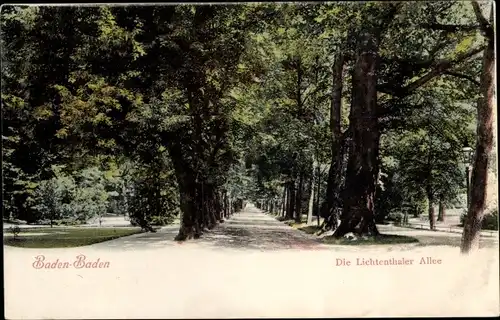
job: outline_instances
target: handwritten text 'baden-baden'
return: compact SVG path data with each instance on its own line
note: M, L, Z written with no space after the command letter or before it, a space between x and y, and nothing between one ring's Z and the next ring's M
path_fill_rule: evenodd
M111 262L105 261L101 261L100 258L92 261L87 259L86 255L79 254L74 261L62 261L61 262L59 258L52 261L48 261L44 255L39 255L35 257L35 260L32 265L36 269L59 269L72 268L81 269L85 268L94 269L105 268L109 268Z
M358 258L360 257L354 259L336 258L335 266L385 266L400 265L402 266L419 264L422 265L438 265L442 264L442 260L431 257L422 257L419 259L395 258L386 259L368 258Z

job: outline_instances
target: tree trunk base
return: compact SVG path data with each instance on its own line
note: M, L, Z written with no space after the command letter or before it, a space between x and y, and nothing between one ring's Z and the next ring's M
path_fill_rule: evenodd
M374 219L370 217L369 212L366 212L366 210L362 210L357 212L352 215L347 219L342 219L340 224L338 228L334 231L333 237L340 238L351 232L356 235L361 237L362 236L368 237L379 236L380 234L376 226Z
M174 239L176 241L183 241L192 239L196 239L200 238L203 233L203 231L201 230L197 230L197 228L193 226L191 227L181 227L179 231L179 232Z
M194 237L194 230L191 230L191 232L187 232L189 231L184 229L181 228L181 229L174 239L176 241L183 241L191 239Z

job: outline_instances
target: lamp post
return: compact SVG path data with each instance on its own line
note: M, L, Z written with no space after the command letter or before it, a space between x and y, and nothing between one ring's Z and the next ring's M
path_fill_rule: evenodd
M467 192L466 196L467 206L467 210L469 210L469 197L470 189L469 191L470 171L470 165L472 161L473 148L466 146L461 150L463 151L464 161L466 173L466 192Z

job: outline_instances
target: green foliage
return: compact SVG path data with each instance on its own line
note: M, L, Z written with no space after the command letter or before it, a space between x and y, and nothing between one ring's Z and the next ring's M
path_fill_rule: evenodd
M75 182L69 177L63 176L61 177L57 177L47 180L42 180L38 185L35 192L33 202L34 203L33 208L38 214L35 219L39 220L48 219L52 225L54 220L70 217L72 209L70 203L73 199L72 193L75 187Z
M482 228L486 230L499 230L499 222L498 209L495 209L485 215L483 219L483 223Z
M485 214L482 221L482 229L487 230L499 230L499 222L498 209L494 209ZM465 211L461 214L460 219L460 225L463 226L466 218L467 212Z
M73 198L70 204L70 212L72 217L79 221L86 221L92 217L101 216L106 213L108 202L108 194L105 189L104 180L105 178L103 172L97 168L86 168L80 172L74 177L77 182L77 186L73 191Z
M17 239L18 236L21 231L20 227L18 226L14 226L16 227L10 227L9 230L13 235L14 239Z
M405 128L397 127L387 131L382 140L382 172L386 174L381 180L386 188L378 194L377 206L380 217L386 216L391 209L407 207L415 217L425 212L424 198L432 198L435 204L440 198L447 206L455 203L457 198L465 189L465 181L462 156L462 149L465 141L472 141L474 134L473 128L469 124L474 120L469 105L474 102L469 98L454 96L454 101L449 98L454 94L446 87L437 87L423 90L419 97L418 106L405 120ZM445 82L438 80L435 85L442 86Z
M387 220L395 222L394 223L394 225L401 225L403 218L403 214L400 212L391 212L388 217Z
M47 180L43 180L39 182L31 199L32 207L35 213L31 218L35 221L49 220L51 224L58 220L58 224L69 224L84 223L93 218L106 214L109 204L109 192L105 189L112 187L121 181L109 179L109 174L97 167L90 167L70 174L63 172L61 167L53 167L54 177Z
M399 3L397 13L389 22L383 19L389 5L385 3L251 4L229 6L211 5L55 7L3 6L1 23L3 128L4 218L19 218L23 220L82 221L110 212L131 216L132 220L164 225L180 214L181 184L193 189L193 212L198 212L204 195L199 186L210 185L216 195L227 194L234 207L240 207L243 199L267 201L281 199L285 183L304 181L303 203L307 202L311 179L320 179L320 202L325 198L326 182L332 155L329 118L332 92L332 63L339 53L354 57L360 32L368 28L381 30L380 61L377 71L379 123L383 133L380 149L381 171L376 198L377 220L383 221L391 211L405 210L416 216L425 211L424 198L442 199L451 204L463 190L463 170L460 161L464 141L474 142L474 104L479 92L473 81L447 74L438 75L404 97L396 97L395 92L419 79L443 59L459 57L478 45L478 30L449 32L429 29L428 24L474 24L475 18L470 6L459 2L437 3ZM354 59L347 59L343 83L341 124L343 131L348 128ZM475 57L454 65L453 71L478 78L481 62Z
M131 191L127 196L128 210L133 225L139 224L145 221L152 225L166 225L172 223L174 218L179 215L179 197L174 173L167 159L163 158L159 159L157 163L154 163L147 167L139 167L132 172Z
M170 224L172 224L174 220L174 217L171 215L167 216L153 216L150 218L151 220L150 224L152 225L159 226L164 226Z
M321 242L332 245L389 245L402 244L417 243L420 241L417 239L412 237L400 235L379 235L381 236L366 238L362 238L353 240L349 239L343 238L338 239L331 236L324 237Z

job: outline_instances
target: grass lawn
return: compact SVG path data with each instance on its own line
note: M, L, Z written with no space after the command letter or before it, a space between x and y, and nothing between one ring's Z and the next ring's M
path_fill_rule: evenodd
M387 245L400 244L417 243L420 241L415 238L407 236L386 234L382 234L376 237L371 237L364 239L350 240L343 238L337 239L331 236L326 237L322 239L322 242L326 244L339 245Z
M417 239L412 237L400 235L382 234L377 237L369 237L365 239L349 240L345 238L337 239L331 236L324 237L321 241L326 244L337 245L387 245L398 244L417 243L420 241ZM310 234L316 234L321 229L316 225L308 225L304 222L300 223L297 223L293 220L289 220L284 222L293 228L305 233Z
M308 234L316 234L321 228L315 224L316 225L307 225L307 223L305 221L301 223L297 223L293 220L288 220L290 221L286 221L285 223L295 229L299 230Z
M8 231L4 229L4 244L12 246L30 248L55 248L76 247L83 246L106 241L142 232L140 228L123 227L117 228L95 228L91 227L79 228L34 228L27 230L22 230L16 238Z
M312 225L303 225L305 226L298 227L298 231L299 230L308 234L315 234L322 229L318 226Z

